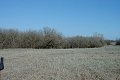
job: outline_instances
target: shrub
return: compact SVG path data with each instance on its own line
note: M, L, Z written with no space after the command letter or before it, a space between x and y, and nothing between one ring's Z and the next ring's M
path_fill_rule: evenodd
M101 37L94 37L96 36L92 37L86 37L80 36L77 36L73 37L67 38L66 45L67 48L89 48L100 47L104 46L105 42L104 41Z
M62 37L60 33L56 32L57 31L48 27L45 27L43 30L44 39L44 43L43 47L46 48L60 48L62 45Z
M11 29L7 30L8 29L4 30L6 29L0 29L0 44L1 48L14 48L18 47L17 37L18 35L18 31L16 30Z
M117 40L116 41L116 45L120 45L120 39L119 39Z
M113 41L109 40L105 40L105 41L107 45L111 45L111 42Z

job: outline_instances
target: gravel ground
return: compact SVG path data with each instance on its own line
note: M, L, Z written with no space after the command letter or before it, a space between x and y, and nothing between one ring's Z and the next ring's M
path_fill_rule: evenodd
M98 48L90 48L72 49L0 49L0 56L3 56L5 59L5 69L1 71L1 80L120 80L120 46L104 46L106 47Z

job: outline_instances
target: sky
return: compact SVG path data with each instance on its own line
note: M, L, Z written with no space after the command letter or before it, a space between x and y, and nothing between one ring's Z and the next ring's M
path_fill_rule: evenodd
M73 36L77 35L90 36L97 32L98 33L103 34L106 39L114 39L120 38L120 0L0 0L0 28L11 29L17 29L22 31L31 30L39 30L43 28L44 27L48 27L53 28L62 33L63 35L68 36Z

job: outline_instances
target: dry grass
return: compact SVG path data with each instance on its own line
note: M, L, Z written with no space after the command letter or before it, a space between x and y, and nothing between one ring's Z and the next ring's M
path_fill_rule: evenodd
M120 80L120 46L105 46L107 47L98 48L94 48L90 49L86 48L80 49L8 49L0 50L0 56L3 56L5 59L5 68L2 72L1 70L2 76L2 80Z

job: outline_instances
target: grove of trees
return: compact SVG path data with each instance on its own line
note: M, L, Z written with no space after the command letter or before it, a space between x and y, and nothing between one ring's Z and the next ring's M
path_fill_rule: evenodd
M105 45L106 45L106 41L104 40L103 36L99 35L95 35L88 37L80 36L66 37L62 35L62 34L58 32L54 29L48 28L50 27L46 27L41 30L37 31L30 30L28 31L20 31L12 29L0 29L0 47L1 49L6 48L38 48L36 49L43 48L88 48L101 47Z

